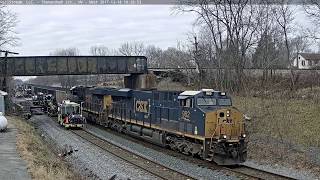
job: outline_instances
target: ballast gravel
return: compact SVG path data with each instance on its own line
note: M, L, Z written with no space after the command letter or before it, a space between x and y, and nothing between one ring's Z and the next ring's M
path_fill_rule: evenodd
M100 137L118 145L128 150L139 154L149 159L159 162L164 165L168 166L174 169L176 169L197 179L238 179L230 175L227 175L222 172L212 170L202 167L196 165L186 161L173 157L152 149L144 147L143 145L139 144L115 135L96 127L88 124L86 128L88 131ZM253 167L270 172L278 173L296 179L319 179L308 172L300 171L293 169L276 165L273 166L259 163L251 160L247 160L244 164L250 167Z
M44 115L37 116L33 116L30 120L38 129L42 133L44 138L52 143L60 149L63 149L67 145L78 151L64 157L72 166L78 172L87 179L109 179L115 176L115 179L156 179L158 178L130 164L84 140L70 132L62 128L48 116ZM86 130L99 137L130 151L138 154L146 158L160 163L170 168L177 170L197 179L221 179L226 180L239 178L221 171L209 169L166 154L143 146L143 145L137 143L108 132L102 129L89 124L86 125ZM283 167L276 167L262 164L248 160L245 164L249 166L253 166L261 169L286 175L299 179L317 179L316 177L310 176L310 174L302 172L298 172L292 169Z
M53 143L60 149L65 149L65 145L70 146L75 150L72 154L65 156L65 158L71 165L78 172L87 179L113 179L111 178L120 179L158 179L149 173L137 168L137 167L124 161L123 160L84 140L72 133L66 130L61 127L49 117L45 115L41 115L39 116L33 116L30 120L41 133L44 138Z
M106 140L111 142L121 147L130 151L138 154L146 158L160 163L166 166L184 173L196 179L221 179L226 180L233 179L237 179L239 178L229 175L225 174L225 173L218 170L213 170L193 164L189 162L160 152L143 146L143 145L139 144L115 135L94 126L87 124L86 126L86 130L99 137Z

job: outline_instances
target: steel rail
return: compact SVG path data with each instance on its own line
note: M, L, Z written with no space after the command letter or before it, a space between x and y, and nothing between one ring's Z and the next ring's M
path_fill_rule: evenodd
M126 139L135 143L137 143L157 151L160 151L171 156L173 156L177 158L182 159L194 164L197 164L202 167L205 168L211 169L215 171L218 170L222 170L250 178L255 179L263 179L267 180L272 179L286 179L284 180L291 179L295 179L295 178L271 172L244 165L234 166L235 167L222 166L215 164L211 162L196 158L168 149L166 149L150 143L141 141L132 137L117 132L100 125L93 125L96 127L103 130L107 130L108 132Z
M225 167L227 171L228 170L237 173L239 173L253 178L258 179L268 180L271 179L288 180L295 179L295 178L280 174L278 174L273 172L267 171L244 165L240 165L240 166L235 168L231 168Z
M103 139L87 131L83 130L71 130L71 132L91 143L97 146L111 154L143 170L161 179L170 179L189 180L193 180L194 178L188 175L182 173L170 168L156 162L145 158L137 154L127 150L117 145Z
M137 154L127 150L119 146L97 136L88 131L82 130L69 130L73 133L93 144L129 163L134 165L148 172L153 175L162 179L181 179L190 180L194 178L170 168L153 161L151 161ZM186 160L186 161L197 164L202 167L207 168L214 170L223 170L255 179L296 179L285 175L278 174L273 172L267 171L244 165L242 165L235 167L220 166L203 160L194 158L168 149L161 148L161 151L169 155L171 155L177 158ZM108 132L134 142L142 144L147 147L155 150L159 151L159 147L155 145L148 143L140 141L129 136L118 133L114 131L110 130ZM97 127L106 130L104 126L98 125L94 125ZM174 153L174 155L171 154Z

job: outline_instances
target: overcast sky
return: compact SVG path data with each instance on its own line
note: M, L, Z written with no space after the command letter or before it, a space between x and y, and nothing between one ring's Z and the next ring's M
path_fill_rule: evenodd
M174 14L170 5L161 5L151 6L145 5L117 6L111 5L101 6L44 6L37 5L33 6L9 6L10 9L18 15L19 22L16 29L20 40L20 46L14 48L13 50L24 56L29 55L47 55L56 49L62 48L77 47L82 55L87 55L91 46L96 45L104 45L110 48L117 48L124 42L138 41L147 44L153 44L162 48L172 47L176 46L177 41L186 41L188 34L192 30L195 17L191 14Z
M173 13L172 6L166 5L123 5L119 6L115 5L101 5L93 6L89 5L67 6L60 5L56 6L50 5L45 6L37 5L29 6L9 6L7 7L17 14L19 21L16 30L20 39L20 46L8 49L20 53L20 56L47 55L57 49L66 48L79 48L81 55L89 55L89 50L91 46L98 45L104 45L111 49L119 47L122 43L136 41L142 42L148 45L152 44L165 49L169 47L175 47L178 41L186 41L189 33L193 31L193 24L195 20L195 15L189 13L181 14ZM298 12L296 21L301 25L305 23L305 16Z

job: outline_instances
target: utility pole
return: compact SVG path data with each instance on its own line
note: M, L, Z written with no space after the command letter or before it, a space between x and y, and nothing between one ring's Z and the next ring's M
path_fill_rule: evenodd
M7 73L8 69L7 71L8 64L7 66L7 60L8 54L16 54L16 55L20 53L18 53L9 51L1 50L0 49L1 54L3 51L5 54L3 62L4 62L3 77L2 90L6 92L8 91L7 85L8 86L7 81L8 71Z
M202 87L202 71L200 66L199 59L198 54L199 56L198 49L198 44L199 44L197 40L197 38L198 37L194 36L194 44L195 48L194 57L196 65L196 70L198 71L199 75L199 89L203 88Z
M9 92L10 90L8 86L7 79L8 75L8 71L7 67L8 69L7 60L8 54L18 54L20 53L13 52L2 50L0 50L1 54L3 51L5 54L3 61L4 67L2 70L3 70L3 75L2 90L8 93L7 100L5 100L5 108L7 113L10 113L11 111L11 109L9 108L11 105L12 104L11 99L9 96L10 96L10 92Z

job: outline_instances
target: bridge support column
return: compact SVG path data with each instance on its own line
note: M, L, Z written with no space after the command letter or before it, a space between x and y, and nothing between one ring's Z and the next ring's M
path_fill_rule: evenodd
M150 74L150 73L148 74L133 74L124 77L124 84L126 88L142 90L145 90L156 89L156 77L154 74Z

